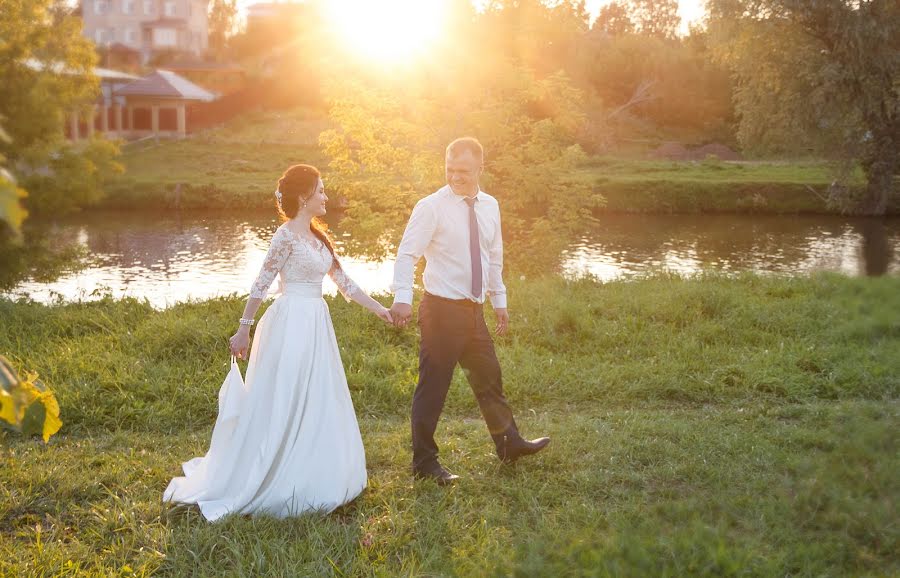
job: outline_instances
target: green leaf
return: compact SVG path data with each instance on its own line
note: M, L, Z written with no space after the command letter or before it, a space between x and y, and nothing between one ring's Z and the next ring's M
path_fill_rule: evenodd
M28 436L39 435L43 436L44 424L46 416L46 408L39 398L30 404L26 410L22 423L21 429L23 436Z

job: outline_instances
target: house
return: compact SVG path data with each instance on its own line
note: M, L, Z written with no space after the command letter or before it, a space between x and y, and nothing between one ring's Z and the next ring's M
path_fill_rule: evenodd
M77 141L84 137L91 138L98 132L103 136L128 140L150 136L161 137L184 137L188 131L188 117L191 107L201 103L207 103L216 99L216 95L170 71L158 70L142 78L121 72L95 67L94 72L101 79L101 94L98 100L90 106L86 116L82 110L70 113L66 133L71 140Z
M79 0L83 25L83 35L93 40L98 47L108 48L117 44L138 51L145 63L155 56L164 53L182 53L202 57L208 48L208 0Z

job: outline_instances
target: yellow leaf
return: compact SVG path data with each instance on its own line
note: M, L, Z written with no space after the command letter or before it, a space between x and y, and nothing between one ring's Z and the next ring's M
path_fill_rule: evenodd
M62 421L56 415L52 414L48 411L46 414L43 426L42 435L44 442L48 442L49 438L53 435L58 432L62 425Z
M59 406L54 394L50 391L46 391L41 394L39 399L45 408L45 418L42 431L42 436L46 444L51 436L59 431L63 423L59 418L60 410Z
M17 425L18 421L16 416L14 399L12 395L0 388L0 418L13 426Z

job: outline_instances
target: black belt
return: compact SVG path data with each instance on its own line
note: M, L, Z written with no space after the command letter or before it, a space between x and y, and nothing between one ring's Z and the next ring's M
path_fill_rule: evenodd
M478 308L482 307L484 303L480 303L467 299L452 299L435 295L425 291L425 297L430 299L434 299L439 301L448 303L456 305Z

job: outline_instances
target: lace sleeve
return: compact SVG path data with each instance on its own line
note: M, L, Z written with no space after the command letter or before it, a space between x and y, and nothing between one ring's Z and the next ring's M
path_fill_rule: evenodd
M263 299L265 298L272 283L285 264L291 252L291 240L289 231L283 228L279 228L274 235L262 266L258 275L251 288L250 297Z
M349 302L352 298L360 289L356 284L346 273L340 265L337 259L333 259L331 267L328 274L335 284L343 297Z

